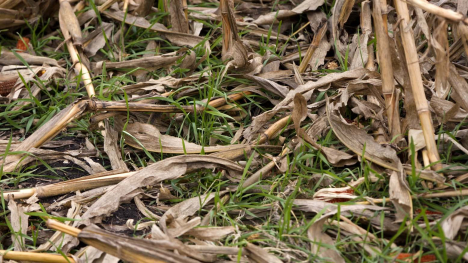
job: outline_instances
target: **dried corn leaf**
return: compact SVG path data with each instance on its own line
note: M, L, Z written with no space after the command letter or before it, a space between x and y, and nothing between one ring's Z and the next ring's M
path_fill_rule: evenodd
M244 170L242 167L228 160L210 156L205 156L186 155L168 158L151 165L139 171L121 182L111 189L92 205L82 217L84 219L89 219L97 216L108 215L113 211L117 210L122 198L139 187L154 185L164 180L175 179L182 176L187 173L198 170L214 168L225 169L230 172L239 173Z
M279 84L275 82L258 76L248 75L244 75L245 78L254 81L261 87L273 93L282 97L285 97L289 91L289 89L285 86L279 85Z
M186 234L194 237L201 240L216 241L224 239L227 236L231 234L235 233L235 229L233 226L217 227L213 227L209 226L211 227L200 227L192 229L186 233Z
M123 160L120 152L120 148L118 146L118 133L114 128L110 126L108 121L106 119L105 124L105 129L106 131L104 141L104 150L107 154L109 158L109 160L111 164L112 169L117 170L119 170L125 172L129 171L127 166Z
M269 253L263 248L250 243L249 242L245 248L248 252L247 256L256 262L261 263L278 263L283 262L275 256Z
M135 0L135 3L139 6L133 11L136 16L139 16L144 17L151 13L152 9L153 5L154 7L155 0Z
M127 24L142 28L146 28L160 33L164 36L171 42L176 45L183 46L187 46L194 47L201 43L205 39L202 37L196 36L189 34L172 31L168 30L164 25L157 23L150 23L145 19L141 17L136 17L125 13L119 10L109 10L104 12L104 15L116 20L123 22L123 20ZM210 52L208 40L205 43L205 49Z
M252 23L259 25L269 25L274 23L278 23L280 21L303 13L307 11L313 11L324 4L324 0L304 0L301 4L297 5L294 9L290 10L277 10L279 11L269 13L265 15L261 15Z
M449 82L452 87L452 99L462 108L466 111L468 111L468 84L466 80L462 77L459 74L455 66L451 63L449 68L450 70L449 79L448 77Z
M131 238L117 235L101 229L94 225L90 225L82 230L78 237L81 241L98 249L121 259L132 262L169 262L173 263L180 262L198 262L200 261L190 258L198 256L206 260L208 258L202 257L199 253L179 244L173 242L162 240L154 240ZM180 255L169 250L176 250L183 255Z
M327 99L327 115L330 125L338 139L351 150L355 153L360 156L364 155L367 160L387 168L397 171L399 171L399 165L400 161L396 154L396 151L392 148L381 145L374 141L373 137L369 135L364 131L351 124L346 123L341 116L334 113L333 106Z
M65 28L67 29L71 36L74 44L75 45L81 46L83 43L83 41L81 29L76 16L70 4L67 0L60 0L60 5L59 16L61 17L60 21L65 23L64 24Z
M179 228L185 224L188 217L193 215L202 208L214 198L218 193L209 194L188 199L172 207L163 215L159 221L159 225L165 233L167 235L172 238L179 236L197 226L200 222L198 220L198 224L182 232ZM222 191L224 192L218 192L220 197L227 191ZM170 226L172 223L172 229Z
M408 188L406 180L403 176L402 172L392 171L390 178L389 187L389 193L390 199L393 203L396 209L396 222L401 222L407 218L412 219L413 215L413 209L412 198Z
M91 33L83 40L84 44L83 43L85 53L88 57L92 57L93 56L102 48L106 45L106 37L107 39L111 38L111 35L114 28L114 24L110 23L102 22L102 24Z
M355 3L355 0L339 0L337 4L336 2L335 5L340 5L339 1L340 2L343 2L339 15L338 21L340 25L340 26L342 29L344 25L348 19L352 11L352 9Z
M148 71L152 71L156 69L167 67L172 65L181 57L177 56L154 56L150 57L147 57L119 62L100 62L92 69L97 70L102 68L104 63L107 70L127 68L135 69L136 68L143 68Z
M465 206L458 209L454 212L452 213L440 223L446 238L454 240L462 226L463 221L467 218L468 218L468 206Z
M447 31L448 25L444 19L438 19L437 21L439 22L433 34L432 46L434 49L436 57L436 66L435 87L436 95L440 98L445 99L450 91L450 87L448 85L449 66L450 62L449 55L449 47Z
M23 65L22 59L26 62L31 65L43 65L45 64L54 66L58 66L58 64L56 60L51 58L44 57L31 55L27 53L18 53L14 54L11 52L6 51L2 51L0 57L0 65ZM19 58L17 57L21 57L21 61Z
M197 144L189 142L181 138L168 135L162 135L158 129L153 125L135 122L127 125L125 132L123 134L126 143L135 148L141 149L145 149L152 152L186 154L197 154L202 152L209 153L240 149L244 149L245 145L210 146L201 146Z
M10 211L11 215L10 221L11 225L11 230L15 232L11 236L15 251L26 251L25 242L25 237L28 230L29 223L28 218L30 217L24 213L35 211L40 209L38 204L29 205L17 204L12 198L8 204L8 210Z
M107 254L102 251L95 248L91 246L88 246L75 253L76 258L77 257L84 262L95 263L117 263L121 260L120 259L114 256Z
M169 6L170 17L171 19L172 30L178 32L185 33L189 33L189 27L187 19L184 12L183 0L171 0Z

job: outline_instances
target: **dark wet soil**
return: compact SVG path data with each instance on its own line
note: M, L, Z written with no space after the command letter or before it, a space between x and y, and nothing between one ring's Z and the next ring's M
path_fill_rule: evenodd
M138 209L135 203L131 201L131 203L122 204L120 205L118 210L113 213L111 217L106 218L102 223L104 224L115 225L125 225L128 219L133 219L135 224L140 220L144 218L145 217Z

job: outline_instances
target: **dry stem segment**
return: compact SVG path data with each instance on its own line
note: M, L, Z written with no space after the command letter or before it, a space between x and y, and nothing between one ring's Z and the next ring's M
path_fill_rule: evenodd
M78 237L78 236L81 231L80 229L64 224L56 220L52 219L48 219L46 223L47 227L53 229L57 230L70 235L74 237Z
M284 117L276 122L272 125L260 136L259 140L253 143L252 145L261 144L265 143L267 141L271 138L278 132L286 126L290 121L291 116L289 115L285 117Z
M74 259L70 257L66 257L59 254L38 253L32 252L9 251L4 250L0 250L0 255L1 255L3 259L7 260L24 261L41 262L54 263L75 263Z
M245 189L246 188L250 186L260 180L261 176L267 173L274 168L277 164L278 163L274 160L273 160L253 174L246 180L244 182L241 187ZM277 158L280 160L290 152L289 148L285 148Z
M231 1L227 0L220 0L220 7L222 19L223 40L222 51L223 56L228 52L233 45L233 41L238 41L240 40L238 35L237 24L231 10Z
M16 199L23 199L28 198L32 196L36 193L36 189L34 188L32 189L22 189L14 191L3 192L3 197L5 200Z
M392 139L401 134L399 115L397 104L397 97L395 93L394 78L393 66L390 57L390 49L388 35L387 31L385 31L386 26L385 25L382 17L381 0L374 0L373 13L378 50L379 62L381 70L382 86L382 90L385 100L385 104L388 121L388 125L390 130L390 135Z
M69 31L64 20L66 18L59 15L60 27L66 41L66 44L72 60L74 64L77 71L81 73L81 77L84 83L89 97L95 97L95 92L94 86L92 83L92 79L88 69L85 65L81 63L78 52L71 40Z
M118 1L116 0L107 0L107 1L102 4L102 5L98 7L99 12L103 12L113 5L113 4Z
M428 104L424 93L424 89L422 81L418 55L415 44L413 32L409 25L410 23L410 18L407 4L401 0L395 0L395 6L401 19L400 24L400 28L407 66L410 77L410 81L416 105L423 132L430 161L434 164L433 168L436 170L440 170L442 166L439 162L440 158L438 153L434 135L434 131L431 120L431 116L428 108Z
M179 113L201 111L203 110L201 106L185 106L163 105L150 104L136 103L132 103L125 104L127 103L112 102L96 101L90 100L89 111L120 111L143 112L149 112L172 113Z
M428 2L429 1L421 0L407 0L408 3L425 11L433 14L453 21L465 23L463 24L468 25L468 17L467 17L460 13L447 9L437 6Z
M299 67L299 72L303 74L306 70L315 51L318 47L327 30L327 23L324 23L324 24L318 31L314 36L313 40L308 49L306 54L301 62L300 66Z
M229 95L227 98L231 101L236 101L241 99L247 96L252 94L252 92L248 91L238 93ZM216 108L220 107L226 104L227 102L228 101L224 98L219 98L209 102L209 106Z

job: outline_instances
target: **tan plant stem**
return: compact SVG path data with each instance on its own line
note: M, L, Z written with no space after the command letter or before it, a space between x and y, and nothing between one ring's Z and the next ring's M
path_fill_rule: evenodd
M372 45L370 45L366 48L368 48L368 58L365 68L371 71L375 71L376 70L375 63L375 56L374 49ZM387 141L385 138L385 134L386 134L384 129L380 124L377 130L373 135L374 137L376 142L381 143L386 143ZM380 103L376 97L372 95L368 95L366 100L377 105L380 105ZM370 32L371 31L373 29L369 28Z
M380 6L382 18L384 30L388 35L388 21L387 12L388 14L387 5L387 0L380 0Z
M34 188L30 189L22 189L13 191L3 192L3 197L5 200L16 199L23 199L28 198L32 196L36 193L36 189Z
M259 181L262 175L266 174L270 171L277 165L277 161L273 160L253 174L246 180L244 182L241 187L242 188L244 189ZM277 158L278 162L290 152L289 148L285 148Z
M223 39L222 52L223 56L227 54L234 42L239 40L239 37L237 33L237 25L234 18L230 11L230 4L231 4L229 0L219 0L219 8L221 12L222 22Z
M304 73L309 65L310 61L311 60L313 55L318 47L322 39L325 35L327 30L327 23L325 23L322 26L314 36L313 40L308 49L306 54L301 62L300 66L299 67L299 73Z
M60 263L75 263L74 259L70 257L66 257L59 254L39 253L30 252L8 251L4 250L0 250L0 254L4 260L26 261L31 262L37 262Z
M57 230L70 235L74 237L78 237L78 236L81 232L81 230L79 229L65 224L53 219L48 219L46 222L47 227L51 228L52 229Z
M64 194L80 190L87 190L96 188L115 184L132 175L137 172L131 172L123 173L117 170L100 173L66 181L48 185L38 187L29 189L24 189L9 191L3 193L3 197L5 200L14 199L23 199L28 198L36 194L38 198L53 196Z
M434 193L422 194L417 197L419 198L429 198L448 197L452 197L467 196L468 194L468 189L459 189L461 190L444 191L446 192Z
M398 97L395 91L394 79L394 75L390 51L388 33L387 33L385 24L382 17L381 0L374 0L373 15L377 40L377 44L380 68L381 69L382 87L382 92L384 96L390 136L392 139L400 135L401 133L398 107L396 107L397 99Z
M208 103L208 105L214 107L214 108L218 108L226 104L229 100L232 101L236 101L241 99L247 96L252 94L252 92L248 91L238 93L229 95L228 97L227 95L227 100L224 98L220 98L213 100Z
M440 159L435 141L434 130L431 120L431 116L426 98L424 93L424 89L422 81L418 55L415 44L413 32L410 26L410 20L408 7L405 1L399 0L394 1L397 12L401 19L400 24L400 28L402 39L408 70L410 77L410 81L415 101L425 140L429 158L432 163L437 163L432 166L436 170L442 169L442 165L438 163Z
M468 189L459 189L461 190L456 190L448 191L437 193L433 193L421 194L416 196L412 196L413 199L422 198L434 198L449 197L453 197L468 196ZM384 202L384 199L372 199L372 201L366 201L353 203L355 204L366 205L382 203ZM386 202L389 202L390 200L389 198L385 198Z
M85 65L81 63L78 53L72 41L69 33L66 27L62 27L62 32L66 41L66 44L71 58L73 63L76 70L81 73L81 77L84 83L89 97L94 97L95 95L95 91L94 86L92 82L91 76L88 69ZM62 24L64 23L61 16L59 16L60 23ZM64 0L59 0L62 1Z
M113 4L118 1L116 0L107 0L107 1L103 3L103 4L98 7L98 11L101 12L103 12L113 5Z
M189 21L188 10L187 0L182 0L183 8L186 20L187 21Z
M46 223L47 227L54 229L78 238L83 242L111 255L118 257L127 262L128 261L135 262L162 263L166 262L155 258L155 255L160 256L158 253L149 256L147 253L139 251L130 243L136 239L132 238L127 238L107 232L101 231L96 227L92 230L86 227L83 231L77 228L69 226L52 219L48 219ZM122 239L126 239L124 245L118 245L117 247L109 243L113 239L117 240ZM154 249L160 249L158 246ZM168 256L161 256L163 258Z
M265 142L271 138L278 132L286 126L291 120L290 121L291 116L289 115L285 117L284 117L276 122L272 125L260 136L259 140L253 143L252 145L261 144L265 143Z
M468 18L462 14L451 10L440 7L430 3L430 2L423 0L406 0L406 2L425 11L444 18L457 22L461 22L465 24L466 25L468 25Z

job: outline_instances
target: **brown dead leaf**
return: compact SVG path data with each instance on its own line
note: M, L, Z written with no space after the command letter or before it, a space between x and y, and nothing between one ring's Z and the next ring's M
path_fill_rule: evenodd
M218 193L213 193L211 194L205 195L188 199L172 207L163 215L159 221L159 224L163 231L170 237L176 237L181 235L188 231L194 227L198 226L201 220L198 220L198 224L194 225L185 231L181 231L181 226L186 223L187 219L198 211L213 199ZM220 198L227 191L219 192ZM171 228L168 226L171 224L176 225Z
M154 240L131 238L117 235L101 229L94 225L90 225L79 232L78 238L85 243L105 252L127 261L148 262L169 262L173 263L180 262L200 262L197 260L210 260L209 258L179 243L168 241L170 240ZM181 254L177 254L169 250L176 250Z
M194 228L187 232L186 234L194 237L201 240L215 241L224 239L226 236L235 233L235 229L233 226L219 227L213 227L209 226L211 227L202 227Z
M135 148L141 149L145 149L152 152L186 154L197 154L203 152L207 153L220 152L238 149L244 149L245 145L208 146L201 146L197 144L189 142L180 138L168 135L162 135L158 129L153 125L135 122L136 123L129 123L126 127L125 133L123 133L126 143ZM123 125L119 126L123 128Z
M335 115L332 103L329 102L327 97L327 115L329 123L335 134L342 143L359 156L363 156L368 160L391 170L399 171L399 165L400 161L396 154L396 151L390 147L386 147L375 142L373 138L364 131L351 124L345 123L345 120L342 119L341 115Z
M0 55L0 65L6 65L4 66L13 65L23 65L23 62L16 56L19 56L30 65L43 65L45 64L53 66L58 66L58 64L56 60L51 58L44 57L31 55L26 53L17 53L16 55L11 52L3 50L2 51Z
M184 33L189 33L189 25L186 17L184 11L183 0L171 0L169 6L172 28L173 31Z
M174 179L180 177L189 172L204 169L216 168L229 170L229 172L240 173L244 168L230 161L216 157L208 156L183 155L165 159L149 166L139 171L135 174L122 181L110 190L91 206L81 218L88 219L103 215L108 215L113 211L117 210L122 198L134 190L140 187L157 184L164 180Z
M463 222L468 216L468 206L465 206L458 209L452 213L440 223L446 238L451 239L455 239L458 233L461 228Z
M61 18L61 22L62 20L65 24L64 25L70 34L72 38L74 45L81 46L82 46L83 42L82 34L81 29L76 16L70 4L67 0L60 0L60 6L59 15Z
M413 207L412 198L408 188L406 180L403 176L402 172L392 171L390 178L389 189L390 187L389 193L390 199L393 203L396 209L396 222L401 222L407 218L412 219L413 215Z
M280 260L275 256L269 253L263 248L255 245L249 242L245 248L248 252L247 256L256 262L261 263L278 263L283 262Z

